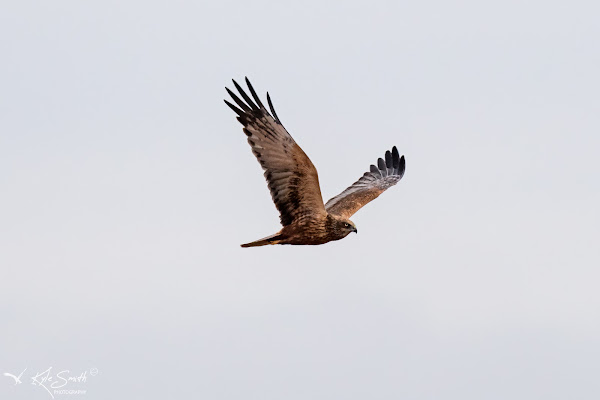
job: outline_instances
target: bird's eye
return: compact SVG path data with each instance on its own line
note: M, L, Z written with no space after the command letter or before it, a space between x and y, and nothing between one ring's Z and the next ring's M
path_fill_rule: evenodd
M345 222L345 227L350 227L350 224L346 223Z

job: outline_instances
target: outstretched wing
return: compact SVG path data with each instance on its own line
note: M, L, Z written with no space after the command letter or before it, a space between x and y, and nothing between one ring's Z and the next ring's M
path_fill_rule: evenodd
M344 218L348 218L369 202L373 200L390 187L396 184L403 176L405 169L405 161L404 156L400 157L397 148L394 146L391 152L387 151L385 155L385 161L379 157L377 166L373 165L370 166L370 171L365 173L360 179L342 192L328 201L325 206L328 213L339 216Z
M260 100L247 77L246 82L254 101L249 97L234 79L233 83L244 101L226 87L227 91L239 108L226 100L225 103L238 115L237 119L244 126L243 131L248 136L248 140L253 152L263 169L273 201L280 213L280 220L283 227L305 217L321 217L326 215L319 184L317 171L308 157L296 143L281 123L273 107L270 97L267 92L268 105L273 115L269 113Z

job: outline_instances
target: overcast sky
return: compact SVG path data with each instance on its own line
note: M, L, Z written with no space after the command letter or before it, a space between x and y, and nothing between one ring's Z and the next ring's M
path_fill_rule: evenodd
M26 368L21 385L0 374L0 399L50 399L50 393L31 383L31 377L52 367L51 375L67 369L72 376L87 371L87 381L67 387L87 390L86 395L56 395L56 399L220 399L295 400L368 399L545 400L600 399L600 215L600 150L600 6L591 1L451 1L359 2L201 1L11 1L0 5L0 371L17 375ZM318 168L324 199L334 196L357 179L394 144L408 163L403 181L352 217L360 233L320 247L269 246L242 250L239 245L277 232L279 220L259 167L232 112L223 102L232 77L241 82L247 74L262 97L268 89L282 122Z

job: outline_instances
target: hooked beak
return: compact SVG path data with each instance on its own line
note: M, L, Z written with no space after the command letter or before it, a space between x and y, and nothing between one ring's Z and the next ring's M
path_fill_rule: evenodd
M353 230L353 232L358 233L358 231L356 227L354 227Z

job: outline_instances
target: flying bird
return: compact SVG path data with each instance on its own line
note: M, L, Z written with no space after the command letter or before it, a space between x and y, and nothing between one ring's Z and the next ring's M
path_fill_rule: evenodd
M263 169L273 201L280 214L280 221L283 229L272 235L240 246L250 247L279 244L304 245L318 245L342 239L352 232L357 233L357 228L349 218L361 208L402 179L405 169L405 156L400 157L396 146L385 152L385 158L379 158L376 165L371 165L368 172L341 193L324 204L321 194L317 171L309 158L294 140L282 124L267 92L267 101L271 113L267 110L257 95L247 77L246 83L251 94L252 100L234 79L234 85L242 99L227 87L226 90L237 106L226 100L225 103L238 115L237 119L242 125L253 153Z

